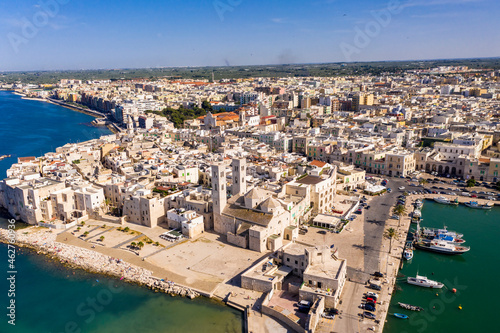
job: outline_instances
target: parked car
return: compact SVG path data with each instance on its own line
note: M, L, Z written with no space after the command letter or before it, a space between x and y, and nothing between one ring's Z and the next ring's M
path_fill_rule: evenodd
M376 308L375 307L368 304L365 304L363 307L365 310L374 312L375 310L376 312Z
M370 302L376 304L377 300L373 298L369 297L365 300L368 302Z
M376 304L373 302L367 302L366 301L365 306L370 306L376 309Z
M376 319L376 318L375 314L371 313L372 312L365 311L363 314L364 317L370 319Z
M312 305L313 304L309 301L303 300L299 302L298 301L298 305L297 303L300 312L306 313L309 312L310 309Z
M322 313L321 316L322 317L326 319L333 319L335 318L335 314L332 314L326 311Z
M381 287L379 285L375 284L370 284L370 285L369 287L374 290L380 291L381 289Z
M384 275L384 274L378 271L377 271L372 274L376 277L382 277L383 279Z
M378 294L377 294L373 292L367 292L366 295L368 297L376 298L376 299L378 298Z
M402 186L397 189L401 190L404 190L405 188L406 187Z

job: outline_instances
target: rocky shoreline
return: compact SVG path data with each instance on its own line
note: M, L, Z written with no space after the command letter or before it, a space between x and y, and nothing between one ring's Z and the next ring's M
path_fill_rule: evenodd
M173 281L168 281L152 276L152 272L128 263L118 258L113 258L94 251L74 246L56 242L56 234L49 230L42 230L34 231L29 228L17 230L16 234L15 245L21 247L27 247L36 250L37 253L46 255L70 267L77 267L93 273L97 273L119 278L121 280L134 283L148 287L156 292L163 292L174 296L178 295L188 297L192 299L201 295L189 288L175 284ZM0 229L0 242L9 243L9 231L4 229Z

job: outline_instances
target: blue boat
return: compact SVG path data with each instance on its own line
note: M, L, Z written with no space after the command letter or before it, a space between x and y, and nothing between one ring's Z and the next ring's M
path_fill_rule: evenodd
M409 317L407 315L398 313L394 313L394 316L401 319L408 319Z

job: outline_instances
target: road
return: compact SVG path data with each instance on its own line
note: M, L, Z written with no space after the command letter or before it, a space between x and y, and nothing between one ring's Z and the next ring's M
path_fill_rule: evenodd
M342 303L339 307L341 314L340 318L335 322L335 332L364 332L370 327L374 326L374 321L359 318L362 311L359 307L362 301L363 294L368 290L365 283L375 271L382 271L385 275L387 267L386 262L388 254L388 248L383 244L387 221L392 214L391 209L397 201L397 197L404 192L397 189L401 186L408 187L407 180L398 178L388 178L389 182L387 186L393 189L392 193L387 193L381 196L374 197L369 199L370 208L363 213L363 243L356 245L362 248L364 258L362 268L350 266L348 261L347 277L351 280L346 283L343 292L342 299ZM385 298L389 299L388 290L384 289Z

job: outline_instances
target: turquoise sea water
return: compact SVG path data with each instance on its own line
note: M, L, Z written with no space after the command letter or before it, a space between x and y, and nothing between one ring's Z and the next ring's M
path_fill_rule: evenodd
M240 312L205 298L190 300L158 293L142 287L78 270L71 270L56 262L25 249L18 250L16 261L16 325L12 326L7 323L7 313L9 284L7 280L8 263L7 246L0 243L0 333L43 333L80 332L84 333L173 332L242 332L243 318ZM94 118L53 104L27 100L8 92L0 91L0 155L11 154L12 158L0 161L0 177L4 179L6 169L16 162L18 156L39 156L69 142L80 142L111 133L108 129L86 126ZM6 219L0 217L0 227L5 227Z
M438 227L446 226L450 229L464 234L465 244L472 249L463 255L449 256L418 250L414 250L414 257L410 262L406 261L400 273L405 276L399 279L396 290L392 298L389 313L403 313L410 316L409 320L401 320L389 315L384 331L385 333L460 332L481 332L498 331L496 291L500 272L497 249L500 232L500 208L496 207L489 211L472 209L464 206L453 206L441 205L426 199L422 212L423 221L421 226ZM405 282L407 276L414 276L418 273L445 284L447 288L435 290L409 285ZM400 308L398 302L406 303L423 307L425 311L419 312L406 311ZM456 295L450 291L454 288L458 289Z

